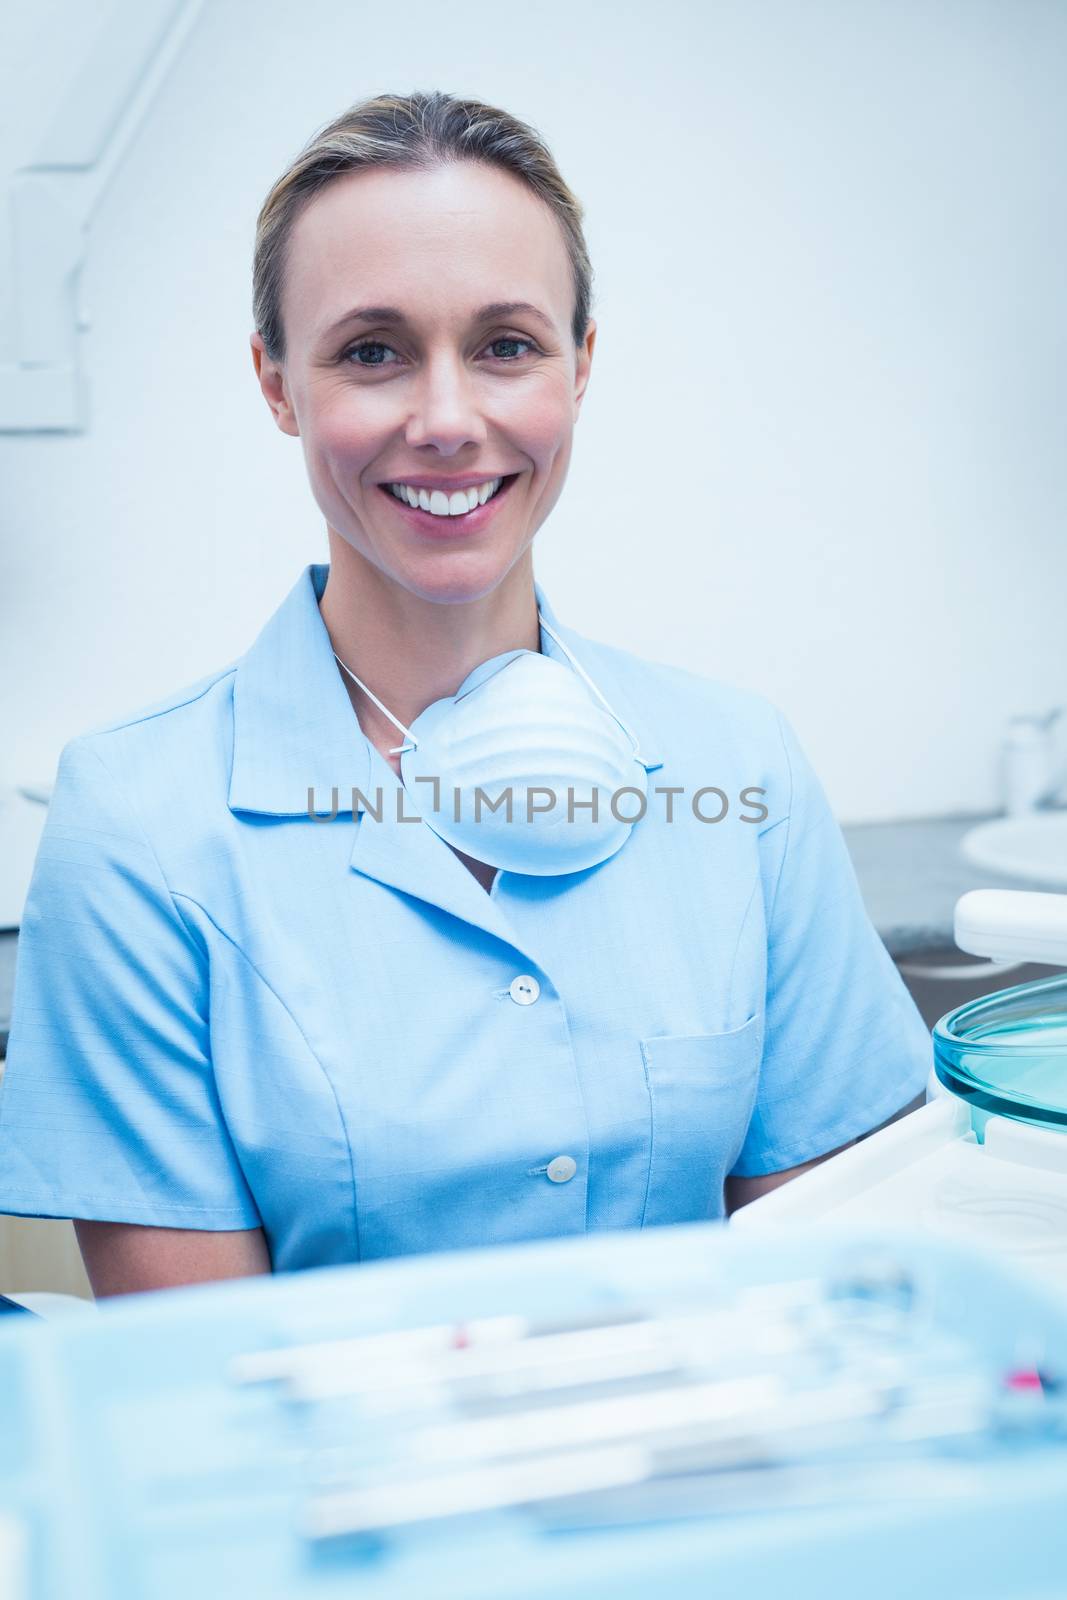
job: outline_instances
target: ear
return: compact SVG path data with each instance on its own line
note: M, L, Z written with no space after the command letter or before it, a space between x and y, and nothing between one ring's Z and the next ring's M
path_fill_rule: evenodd
M581 348L577 353L575 381L575 420L577 420L585 390L588 383L597 329L597 323L591 319L587 327L585 339Z
M273 360L267 353L259 331L251 333L250 342L255 370L263 394L279 428L291 436L299 436L299 427L286 384L284 366Z

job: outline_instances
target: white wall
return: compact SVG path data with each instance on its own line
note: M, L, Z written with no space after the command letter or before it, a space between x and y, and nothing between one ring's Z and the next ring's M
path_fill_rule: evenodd
M1067 701L1065 375L1064 57L1067 9L1053 0L751 0L503 6L471 0L417 0L394 9L339 0L210 0L96 215L83 282L92 422L84 435L1 435L0 680L4 702L0 782L49 777L66 738L208 672L244 650L308 561L326 559L325 531L304 477L299 444L274 430L248 355L251 248L256 211L270 183L314 129L365 94L438 87L495 101L540 127L585 205L597 287L598 345L567 490L538 540L538 571L562 619L593 635L766 692L791 716L843 821L982 810L997 804L996 749L1006 715ZM0 153L27 152L85 49L87 9L70 0L27 0L1 67Z

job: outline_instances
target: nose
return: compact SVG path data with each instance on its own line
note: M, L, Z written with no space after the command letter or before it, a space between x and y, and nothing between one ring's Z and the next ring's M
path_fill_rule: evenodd
M478 401L476 379L468 371L462 359L453 354L443 352L425 364L414 388L414 403L405 428L406 443L413 447L433 446L443 455L456 454L468 445L481 446L486 438L486 429Z

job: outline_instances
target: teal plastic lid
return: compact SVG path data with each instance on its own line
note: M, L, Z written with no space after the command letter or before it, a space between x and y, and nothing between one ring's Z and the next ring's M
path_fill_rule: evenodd
M1067 1132L1067 975L1057 976L1003 990L968 1002L943 1016L933 1027L935 1075L945 1088L981 1111Z

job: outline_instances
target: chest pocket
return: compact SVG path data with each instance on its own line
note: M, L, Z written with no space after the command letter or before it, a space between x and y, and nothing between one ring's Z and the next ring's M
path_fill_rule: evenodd
M723 1181L739 1154L755 1104L763 1040L763 1017L758 1013L735 1030L710 1034L660 1036L640 1041L651 1106L652 1131L649 1175L642 1226L704 1220L723 1215Z

